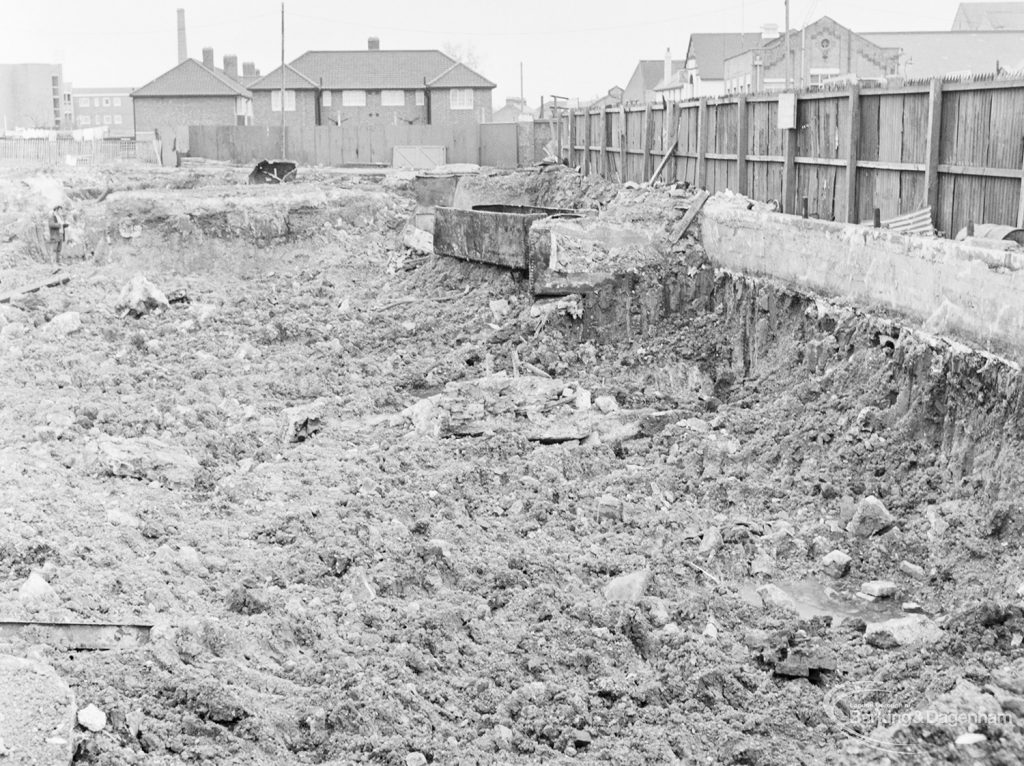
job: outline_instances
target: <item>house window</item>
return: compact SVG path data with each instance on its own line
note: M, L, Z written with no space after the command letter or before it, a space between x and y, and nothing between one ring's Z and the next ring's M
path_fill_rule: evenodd
M425 95L424 91L417 90L415 93L415 106L423 106L425 101Z
M381 106L405 106L405 92L402 90L381 90Z
M100 98L98 97L94 97L93 102L93 106L95 107L99 107L100 105Z
M64 93L64 103L68 105L72 104L72 97L70 93Z
M342 106L349 107L366 107L366 92L363 90L342 90Z
M248 115L248 99L241 97L236 97L236 116L244 117Z
M110 98L105 96L102 100L102 105L105 107L109 107L111 104Z
M79 107L89 107L90 103L89 97L79 97Z
M296 111L296 96L294 90L285 90L285 111ZM277 112L281 111L281 90L275 90L271 92L271 110Z
M91 125L91 117L88 115L79 115L79 124L84 125Z
M103 116L103 122L105 125L109 125L112 123L112 119L111 115L108 114Z
M322 106L327 107L332 107L332 92L327 90L322 92Z
M450 89L450 109L455 110L471 110L474 106L473 89Z
M123 121L122 115L118 114L113 115L113 124L117 125L121 125Z
M113 97L112 101L114 107L121 107L122 105L122 101L120 97Z

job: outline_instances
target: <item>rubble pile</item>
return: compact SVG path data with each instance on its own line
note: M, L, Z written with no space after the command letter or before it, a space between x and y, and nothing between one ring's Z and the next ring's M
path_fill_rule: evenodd
M1001 359L818 299L713 270L696 258L679 266L678 289L689 298L649 331L581 337L588 307L578 296L535 303L523 278L478 264L404 254L400 229L413 208L407 187L307 175L284 187L169 187L186 169L159 175L164 190L96 198L73 188L85 171L69 168L65 181L83 219L117 242L100 256L67 262L68 281L43 279L53 271L30 259L4 271L5 286L49 284L0 304L0 654L41 664L13 712L0 700L0 761L19 762L31 745L83 764L472 763L916 763L960 759L1015 763L1024 747L1024 604L1021 596L1019 370ZM592 194L618 222L650 222L682 201L664 189L617 190L555 169L560 205ZM250 222L275 220L283 209L300 233L256 242ZM101 646L79 651L81 624L105 631ZM23 714L58 696L50 718Z

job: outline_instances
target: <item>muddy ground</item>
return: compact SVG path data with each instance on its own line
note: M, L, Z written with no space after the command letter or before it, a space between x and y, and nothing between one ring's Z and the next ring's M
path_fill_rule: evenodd
M480 763L1020 763L1024 752L1024 611L1021 607L1021 385L1016 367L1000 359L805 295L712 270L692 240L669 268L684 300L643 333L573 318L574 307L534 306L525 280L503 271L406 252L400 234L415 206L408 182L322 173L285 187L244 187L242 169L151 171L128 167L120 174L68 169L47 175L71 197L73 242L66 249L69 283L15 298L0 311L0 619L152 624L149 637L87 652L29 631L0 638L0 652L46 660L73 687L80 708L92 703L108 715L101 732L77 731L76 764ZM50 276L34 227L46 205L32 173L6 169L0 291ZM606 206L616 222L674 216L668 193L591 187L567 177L551 185L531 176L494 180L507 201ZM128 313L118 297L137 273L165 294L168 306ZM896 594L873 600L855 594L875 579L893 582ZM668 282L656 271L632 277L635 290Z

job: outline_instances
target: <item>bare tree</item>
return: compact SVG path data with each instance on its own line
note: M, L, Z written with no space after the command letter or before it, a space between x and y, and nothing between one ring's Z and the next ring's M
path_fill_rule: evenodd
M475 69L479 68L480 62L480 57L478 52L473 44L467 43L460 43L452 41L446 41L442 47L442 51L447 55L470 68Z

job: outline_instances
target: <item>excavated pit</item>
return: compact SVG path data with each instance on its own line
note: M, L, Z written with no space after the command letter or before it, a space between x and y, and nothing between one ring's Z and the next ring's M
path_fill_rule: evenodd
M305 174L289 187L244 188L224 169L187 188L185 171L163 175L157 191L139 169L134 191L75 195L69 282L0 304L0 365L5 408L0 414L0 621L153 625L148 641L77 654L40 631L0 631L0 652L46 660L70 685L80 708L93 703L109 717L102 733L76 730L76 763L408 763L559 763L914 763L968 759L1015 763L1024 747L1024 612L1021 607L1021 383L1013 362L785 286L717 269L702 255L698 227L659 261L648 253L581 297L534 300L529 279L496 267L410 253L401 246L403 225L417 213L411 185ZM466 203L597 209L616 226L644 228L659 244L683 211L667 190L622 190L560 170L464 177L454 195ZM19 224L1 250L6 291L50 273L32 236L29 198L3 211ZM116 310L121 286L138 271L174 301L135 319ZM102 188L103 179L68 171L58 178L69 190ZM869 602L857 593L877 579L893 581L897 594ZM19 591L34 571L50 586L26 597ZM610 254L587 247L569 253L599 262Z

